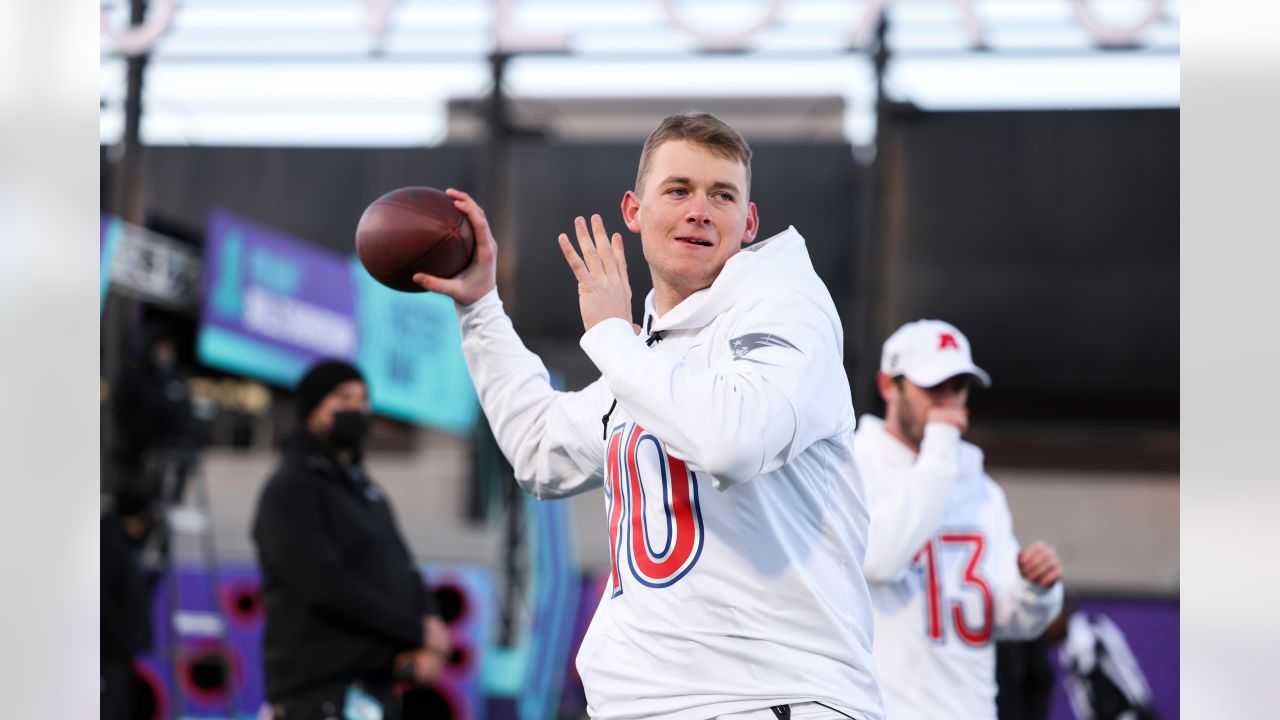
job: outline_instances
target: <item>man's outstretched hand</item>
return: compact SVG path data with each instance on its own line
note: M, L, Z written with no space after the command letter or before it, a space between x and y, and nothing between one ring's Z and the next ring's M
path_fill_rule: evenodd
M580 309L585 330L589 330L601 321L615 317L631 322L631 293L621 235L615 232L611 241L605 230L601 216L591 215L591 232L588 231L586 220L582 217L576 218L575 228L581 256L575 251L567 235L562 233L558 239L563 254L578 282Z
M496 243L484 212L469 194L449 187L445 193L454 200L454 205L467 216L471 225L476 245L473 259L470 265L453 278L445 279L418 272L413 277L413 282L426 290L447 295L460 305L469 305L477 301L496 286Z

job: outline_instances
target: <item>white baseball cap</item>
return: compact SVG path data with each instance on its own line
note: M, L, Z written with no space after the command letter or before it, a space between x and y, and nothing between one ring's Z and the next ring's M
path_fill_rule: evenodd
M987 373L973 363L969 340L955 326L940 320L922 319L903 325L884 342L880 370L891 376L905 376L913 383L922 387L932 387L958 375L967 374L976 377L984 387L990 387L991 381Z

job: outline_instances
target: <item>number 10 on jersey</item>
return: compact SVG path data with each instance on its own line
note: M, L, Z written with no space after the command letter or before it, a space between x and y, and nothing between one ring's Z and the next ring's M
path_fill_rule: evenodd
M697 473L690 471L683 461L668 454L660 441L637 425L616 427L609 440L606 465L605 490L611 546L611 578L614 598L623 593L623 584L620 571L620 556L625 554L629 574L645 587L660 588L675 584L692 569L701 554L704 537L703 521L700 509Z

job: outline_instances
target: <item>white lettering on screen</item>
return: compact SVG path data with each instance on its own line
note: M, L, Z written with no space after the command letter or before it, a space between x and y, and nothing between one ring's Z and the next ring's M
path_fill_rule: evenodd
M343 358L354 356L356 341L356 330L353 322L345 316L317 306L255 286L249 286L244 291L243 323L246 329L272 339L312 350L321 355Z

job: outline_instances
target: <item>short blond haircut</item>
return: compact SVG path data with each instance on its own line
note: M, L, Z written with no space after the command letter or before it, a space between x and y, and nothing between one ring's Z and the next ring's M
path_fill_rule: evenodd
M650 135L643 146L634 190L639 194L652 163L652 158L658 147L670 141L686 141L704 148L716 156L741 162L745 169L746 186L743 190L745 197L749 197L751 181L751 166L752 150L744 138L730 126L710 113L697 110L690 110L664 119Z

